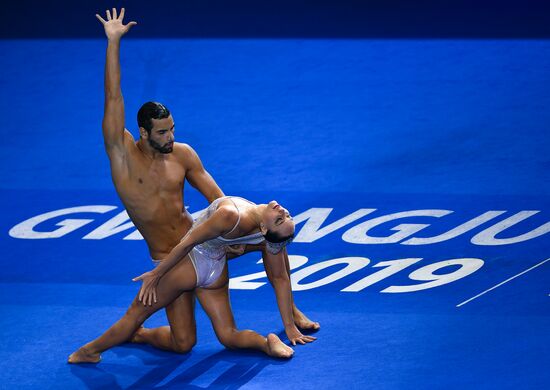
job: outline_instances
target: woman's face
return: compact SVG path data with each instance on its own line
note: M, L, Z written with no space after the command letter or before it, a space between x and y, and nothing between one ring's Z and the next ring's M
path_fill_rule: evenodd
M268 204L262 216L263 228L261 233L265 234L267 230L278 235L280 237L288 237L294 234L295 225L293 220L287 210L280 205L275 201L268 202Z

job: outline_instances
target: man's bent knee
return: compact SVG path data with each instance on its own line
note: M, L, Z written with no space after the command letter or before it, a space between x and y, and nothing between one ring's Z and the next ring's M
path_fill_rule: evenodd
M196 337L194 336L180 337L174 336L172 333L172 343L174 351L178 353L186 353L190 351L196 344Z

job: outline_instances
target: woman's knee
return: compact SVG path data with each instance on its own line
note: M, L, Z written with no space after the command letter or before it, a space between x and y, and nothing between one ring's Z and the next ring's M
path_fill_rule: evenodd
M237 343L236 342L236 338L238 334L237 330L233 328L229 329L225 329L222 331L215 332L220 343L223 345L227 348L235 348Z

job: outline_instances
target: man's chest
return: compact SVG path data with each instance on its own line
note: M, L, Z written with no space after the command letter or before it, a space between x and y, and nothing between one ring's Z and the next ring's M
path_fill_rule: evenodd
M171 161L164 161L160 162L154 162L151 164L140 164L134 167L130 179L132 182L132 187L145 194L164 193L176 193L180 194L183 188L185 179L186 171L185 167L179 163Z

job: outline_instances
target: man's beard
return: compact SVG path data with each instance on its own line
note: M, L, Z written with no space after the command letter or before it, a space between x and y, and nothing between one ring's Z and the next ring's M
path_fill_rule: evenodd
M148 142L151 147L157 151L161 153L166 154L171 153L173 150L173 143L168 143L164 145L162 145L158 143L150 138L148 138Z

